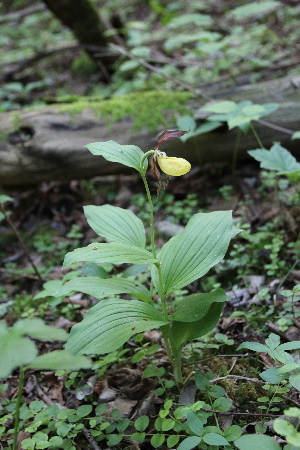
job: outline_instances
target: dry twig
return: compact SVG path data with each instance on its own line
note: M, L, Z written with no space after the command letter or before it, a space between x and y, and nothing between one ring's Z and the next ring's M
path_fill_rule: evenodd
M202 91L194 88L190 85L181 81L174 77L170 75L165 73L161 70L151 64L150 64L131 54L130 52L119 46L114 44L109 44L109 47L118 53L128 57L128 58L137 62L143 66L169 80L173 82L187 90L191 92L195 95L203 98L208 101L213 99Z
M44 281L39 272L34 262L31 257L27 248L21 236L18 231L15 227L13 223L11 221L8 214L6 212L4 207L0 202L0 209L4 216L6 221L11 229L14 233L18 240L28 260L39 280L43 285Z

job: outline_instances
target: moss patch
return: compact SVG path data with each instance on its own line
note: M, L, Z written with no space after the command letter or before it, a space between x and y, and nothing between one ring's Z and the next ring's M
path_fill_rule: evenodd
M231 398L236 406L243 406L244 411L246 407L251 412L257 403L257 398L266 395L266 392L261 388L264 383L249 381L245 378L256 379L260 380L261 379L257 376L256 363L253 358L245 357L237 359L232 371L231 374L244 377L244 379L226 377L232 365L234 358L225 358L217 355L208 361L207 361L203 367L204 371L214 373L216 377L225 377L216 383L224 388L229 398ZM258 361L256 361L258 365L262 364ZM209 356L208 352L204 357Z
M81 113L84 109L88 108L92 109L96 117L103 117L108 126L113 123L126 117L131 117L133 121L133 130L139 130L146 126L151 130L155 130L158 125L168 126L171 120L175 123L175 113L182 115L192 112L186 105L187 101L194 95L188 92L169 93L164 91L148 91L146 92L133 93L122 96L117 96L107 100L102 100L94 97L84 97L73 99L73 103L63 104L59 107L58 113L68 112L73 117Z

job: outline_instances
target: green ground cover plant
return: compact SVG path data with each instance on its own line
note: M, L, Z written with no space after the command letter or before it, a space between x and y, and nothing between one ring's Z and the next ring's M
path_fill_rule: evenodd
M69 371L84 368L88 368L92 365L88 358L81 356L78 357L64 350L58 350L45 354L39 356L37 347L29 337L43 341L61 341L63 342L67 340L67 334L64 330L48 326L40 319L37 318L33 319L23 319L18 321L9 329L4 322L1 322L0 336L1 342L0 358L1 360L0 379L6 379L18 366L20 370L18 393L16 401L12 403L14 409L8 409L8 413L14 411L14 425L13 430L8 430L7 434L13 434L13 438L9 440L8 444L12 444L13 450L17 450L19 426L21 416L21 402L25 371L30 369L43 370L51 370L64 369ZM0 423L5 424L9 416L4 416ZM57 439L53 438L52 443L56 447ZM2 393L7 386L1 387ZM3 426L0 433L6 431ZM24 448L35 448L34 447L22 447Z

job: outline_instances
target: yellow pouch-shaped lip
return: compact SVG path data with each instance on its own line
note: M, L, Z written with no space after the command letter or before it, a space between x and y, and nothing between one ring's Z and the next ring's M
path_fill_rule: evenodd
M162 171L168 175L175 176L180 176L185 174L190 171L191 167L191 164L186 160L182 158L172 157L158 157L157 160L159 166Z

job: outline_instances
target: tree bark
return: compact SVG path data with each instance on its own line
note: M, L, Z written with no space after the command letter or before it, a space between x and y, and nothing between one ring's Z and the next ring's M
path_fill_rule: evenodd
M164 129L160 127L154 132L149 132L146 128L139 132L132 132L132 121L128 117L118 121L108 128L104 120L95 118L91 110L86 110L74 119L67 114L57 113L57 107L50 107L32 111L20 111L18 130L14 131L16 127L16 118L14 113L0 113L0 186L28 185L51 180L68 180L124 172L124 166L109 162L99 156L94 156L83 146L92 142L114 140L121 144L134 144L146 151L156 146L158 133ZM248 99L256 103L279 102L279 109L264 119L277 127L283 127L295 131L300 130L300 76L293 76L254 85L249 85L213 94L216 99L239 101ZM178 139L172 139L163 145L162 150L167 152L169 156L183 156L193 164L201 165L208 162L231 162L237 134L236 128L229 132L225 126L212 132L196 136L183 143ZM290 140L291 135L256 122L254 126L263 143L268 150L274 142L278 141L300 158L299 140ZM238 154L239 162L249 158L247 151L259 147L252 132L242 136ZM190 105L194 112L194 116L200 120L204 117L201 109L204 103L199 99L193 99ZM170 119L169 129L176 128Z
M105 26L103 25L93 4L88 0L76 0L75 2L72 0L42 0L46 5L57 18L67 27L72 31L74 35L81 44L86 47L86 50L89 54L97 63L101 63L103 71L106 77L112 72L112 64L115 59L110 56L96 56L99 51L99 47L104 49L102 51L109 53L107 48L108 42L104 34L106 30ZM92 50L94 46L97 50Z

